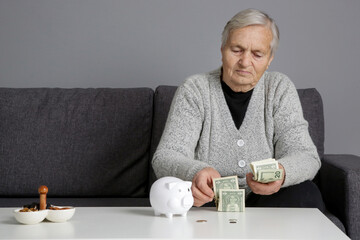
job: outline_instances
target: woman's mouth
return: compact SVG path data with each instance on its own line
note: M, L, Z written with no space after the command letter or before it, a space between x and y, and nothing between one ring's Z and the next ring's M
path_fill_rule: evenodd
M240 75L251 75L251 72L243 70L236 70L236 72Z

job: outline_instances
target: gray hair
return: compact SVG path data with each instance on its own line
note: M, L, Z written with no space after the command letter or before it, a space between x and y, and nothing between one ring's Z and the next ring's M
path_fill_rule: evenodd
M271 51L271 55L274 55L279 43L279 36L280 38L279 30L273 19L271 18L265 13L255 9L248 9L241 11L234 16L230 21L228 21L222 33L222 42L221 46L224 47L226 44L229 34L232 30L242 28L247 26L256 25L263 25L267 27L271 30L273 36L272 41L270 45Z

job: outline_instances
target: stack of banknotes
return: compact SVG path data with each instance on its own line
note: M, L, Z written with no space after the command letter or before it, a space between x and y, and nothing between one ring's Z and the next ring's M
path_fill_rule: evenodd
M241 212L245 211L245 189L239 189L238 180L238 176L228 176L230 177L214 178L213 181L213 187L215 195L215 201L218 211L227 212Z
M280 169L279 166L278 161L275 161L277 160L270 158L272 159L267 159L259 161L251 162L250 167L254 177L252 178L256 181L263 183L267 183L283 179L283 169Z

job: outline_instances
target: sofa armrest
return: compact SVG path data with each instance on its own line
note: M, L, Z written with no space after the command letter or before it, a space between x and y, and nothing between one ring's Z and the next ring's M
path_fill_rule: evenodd
M348 235L353 239L360 237L360 157L355 155L325 154L322 160L322 166L319 173L320 180L319 183L323 198L327 208L342 221L345 226Z

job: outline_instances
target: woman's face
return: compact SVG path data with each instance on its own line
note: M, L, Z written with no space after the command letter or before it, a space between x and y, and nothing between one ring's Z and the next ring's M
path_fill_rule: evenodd
M225 46L221 48L223 68L223 80L234 92L246 92L253 89L271 62L273 58L270 45L272 40L272 34L270 29L261 25L253 25L242 28L235 29L230 32Z

